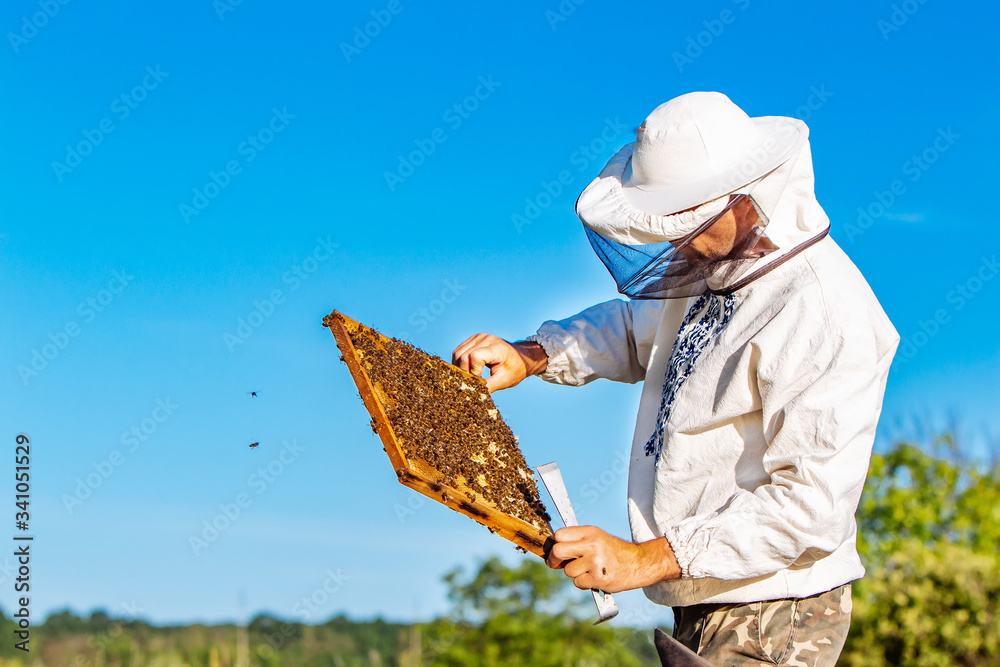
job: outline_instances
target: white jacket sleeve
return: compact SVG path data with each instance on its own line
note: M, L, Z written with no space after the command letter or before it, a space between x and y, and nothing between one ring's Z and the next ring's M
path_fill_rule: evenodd
M616 299L591 307L572 317L559 321L547 321L527 340L538 342L548 355L547 370L539 376L546 381L558 384L579 386L600 378L629 383L634 383L643 379L656 332L666 302L652 300L627 302Z
M861 318L837 325L824 317L800 317L805 310L791 306L783 316L796 319L794 326L776 327L791 332L787 340L759 339L756 383L761 399L764 435L769 443L762 462L770 481L753 490L738 490L721 510L710 515L692 517L662 530L676 553L683 577L737 580L769 575L792 565L808 564L832 553L855 535L854 517L866 477L876 427L895 341L879 332L879 324Z

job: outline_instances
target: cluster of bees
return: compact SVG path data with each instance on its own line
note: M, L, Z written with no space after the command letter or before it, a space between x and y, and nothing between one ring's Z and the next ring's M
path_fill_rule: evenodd
M541 528L547 524L549 517L540 499L532 471L527 465L513 434L501 417L482 379L472 378L455 367L403 341L383 338L374 331L362 326L350 336L359 354L361 365L380 391L389 421L408 458L419 458L441 473L438 483L464 491L474 503L478 499L509 515Z

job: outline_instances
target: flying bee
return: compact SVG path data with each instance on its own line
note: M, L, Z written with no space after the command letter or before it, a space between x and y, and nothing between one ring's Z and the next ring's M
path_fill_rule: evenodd
M257 392L255 391L249 391L251 392L246 392L252 397L257 397Z
M249 445L249 446L251 449L256 448L259 446L259 442L254 442Z

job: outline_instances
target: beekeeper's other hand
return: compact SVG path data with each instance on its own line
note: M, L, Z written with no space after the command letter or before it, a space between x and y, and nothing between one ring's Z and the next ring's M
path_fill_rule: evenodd
M496 336L481 333L468 338L453 351L453 364L480 378L484 367L490 368L490 375L487 379L487 386L491 392L515 386L528 376L543 372L547 365L547 357L542 347L536 342L522 342L510 343Z

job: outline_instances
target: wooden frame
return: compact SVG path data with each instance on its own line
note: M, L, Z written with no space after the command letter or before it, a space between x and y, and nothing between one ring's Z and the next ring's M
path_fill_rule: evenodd
M420 459L408 459L388 419L384 406L387 398L384 391L370 379L361 364L358 350L354 347L349 334L357 331L363 325L335 310L322 321L331 330L365 405L373 420L373 428L380 438L400 483L469 517L525 550L544 558L553 543L551 526L546 523L547 533L519 518L507 514L483 502L468 488L440 483L441 473ZM383 340L391 340L378 332L371 330ZM453 367L457 372L465 372Z

